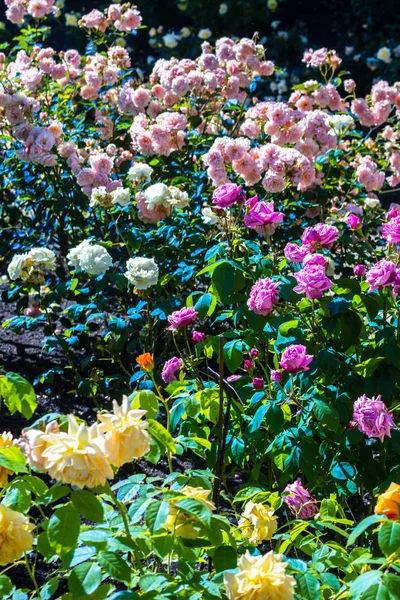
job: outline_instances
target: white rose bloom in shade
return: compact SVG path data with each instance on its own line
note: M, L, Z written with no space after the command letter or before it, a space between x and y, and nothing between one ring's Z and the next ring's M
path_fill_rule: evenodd
M203 40L206 40L210 38L212 34L211 30L207 28L203 29L201 29L198 33L198 37Z
M112 203L114 204L118 204L123 207L127 206L128 205L131 198L131 194L129 189L127 188L117 188L117 189L111 192L110 194L112 198Z
M187 192L181 190L177 187L171 186L169 188L170 193L170 197L168 199L168 203L174 208L183 208L190 203L190 199Z
M186 38L190 36L191 34L191 32L189 28L187 27L182 27L180 31L180 34L181 38Z
M134 163L131 167L128 172L128 180L133 182L146 181L150 181L153 171L152 167L151 167L145 163Z
M378 59L388 64L392 61L390 48L384 46L379 49L376 55Z
M101 187L93 188L93 189L91 193L90 202L90 206L92 207L97 205L98 204L102 206L104 206L108 204L107 198L108 194L105 186L99 186Z
M84 271L91 275L95 275L104 274L112 265L112 259L109 253L100 244L91 244L87 239L68 253L67 257L69 264L73 266L76 271Z
M33 248L23 254L18 254L13 257L8 267L8 274L11 280L15 280L20 278L24 281L28 280L33 274L34 269L38 267L42 267L49 270L55 269L56 257L53 251L45 248Z
M380 206L380 201L376 198L371 197L367 197L364 202L365 206L366 206L369 208L374 209Z
M49 270L55 269L56 263L56 257L53 251L46 248L33 248L28 252L33 261L35 266L41 266Z
M29 273L31 269L32 265L32 261L28 252L23 254L18 254L13 257L8 267L8 274L11 280L15 280L20 278L24 281L29 277Z
M164 45L169 48L173 48L177 47L179 39L179 37L174 33L169 33L163 36Z
M150 210L154 209L155 206L165 204L169 199L170 195L170 191L167 185L163 183L159 182L150 186L144 191L144 195L145 201L147 205Z
M157 284L159 275L159 270L158 266L153 258L136 257L128 259L126 266L127 270L124 274L131 284L132 284L139 290L144 290Z
M219 15L223 16L224 15L228 12L228 5L225 3L221 3L219 7Z
M218 218L216 214L214 213L210 207L207 206L202 209L201 214L202 212L202 219L205 224L212 225L217 223L218 222Z

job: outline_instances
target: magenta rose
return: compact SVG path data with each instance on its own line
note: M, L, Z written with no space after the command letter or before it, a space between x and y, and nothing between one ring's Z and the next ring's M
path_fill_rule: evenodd
M262 390L264 387L264 381L262 378L256 377L254 379L253 377L252 384L253 388L257 390Z
M164 364L162 371L161 376L165 384L168 384L178 379L178 373L183 365L181 358L173 357Z
M282 369L291 373L297 373L301 371L309 370L308 366L312 361L314 357L313 355L306 355L306 347L302 345L289 345L283 352L279 364Z
M314 227L307 227L304 231L302 238L303 247L304 246L308 247L310 251L314 251L318 247L329 249L331 248L334 242L338 237L339 233L338 229L334 226L319 223Z
M356 215L351 213L347 218L346 221L351 229L354 230L358 229L362 224L362 220L357 216Z
M293 275L297 281L298 285L293 288L296 293L301 294L305 294L307 298L312 299L321 298L324 291L330 288L334 284L326 275L324 266L317 264L309 264L303 269Z
M301 246L301 247L293 243L289 243L285 245L284 251L285 257L292 262L297 263L301 263L304 259L309 253L309 249L305 246Z
M353 412L353 420L358 426L359 430L370 438L378 438L382 443L385 436L391 437L391 429L397 427L391 415L387 410L386 406L381 400L381 396L369 398L364 395L354 403Z
M242 188L235 184L230 183L219 186L214 192L213 195L213 203L220 208L226 208L231 206L243 199Z
M265 203L267 202L259 201L257 197L253 197L245 203L249 208L249 212L244 217L244 223L248 228L255 229L258 233L272 235L274 232L278 224L282 222L284 215L283 213L275 211L273 202Z
M397 270L396 266L393 262L382 259L371 268L366 274L366 280L370 286L369 291L371 292L378 289L392 285L396 280L397 274Z
M195 321L199 313L192 307L185 307L170 314L167 318L171 326L166 328L173 331L179 328L187 326L195 322Z
M192 341L196 343L200 343L204 341L206 337L204 333L199 331L193 331L192 334Z
M318 506L315 499L302 485L301 479L299 478L292 484L288 484L284 490L288 495L284 497L284 501L287 505L292 513L298 518L303 519L310 519L314 517L319 513Z
M358 265L357 265L353 268L353 272L355 276L360 277L364 276L366 272L366 269L364 265L360 264Z
M272 370L271 373L271 380L276 383L280 383L282 379L282 375L280 371L278 370Z
M396 244L400 243L400 216L393 217L388 223L383 224L383 237L391 244Z
M257 314L267 316L272 309L274 304L278 299L277 289L280 285L280 283L275 283L271 278L264 278L266 279L261 279L256 282L251 289L249 298L247 304L248 308Z

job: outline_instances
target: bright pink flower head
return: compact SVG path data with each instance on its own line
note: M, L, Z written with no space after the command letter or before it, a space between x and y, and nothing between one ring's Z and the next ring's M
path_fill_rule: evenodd
M267 203L262 201L258 201L257 197L252 198L246 203L250 208L249 212L244 217L244 224L248 227L256 230L260 232L259 228L265 228L265 233L270 235L275 231L277 224L282 222L284 217L283 213L274 210L274 203L272 202Z
M359 430L370 438L378 438L382 443L385 436L391 437L391 429L397 428L391 414L387 410L386 406L381 400L381 396L368 398L365 394L354 403L353 412L353 420L358 426Z
M259 352L257 348L252 348L249 353L250 357L255 358L257 358L259 356Z
M311 495L302 485L301 479L299 478L293 483L287 485L284 491L290 494L284 497L284 501L288 506L293 515L301 519L310 519L314 517L319 513L318 506L315 499Z
M196 343L200 343L204 341L206 337L204 333L199 331L193 331L192 334L192 341Z
M309 370L308 366L312 361L314 357L313 355L306 355L306 347L302 345L290 345L283 351L279 365L286 371L293 373L297 373L301 371Z
M182 327L185 327L194 323L199 313L192 307L184 307L179 310L174 312L167 317L170 324L169 330L175 330Z
M255 377L254 379L253 377L252 384L253 388L257 390L262 390L264 387L264 380L261 378Z
M163 379L164 383L168 384L178 379L178 371L182 368L183 364L182 360L177 357L173 357L164 364L161 375L162 379Z
M355 276L360 277L364 276L366 272L366 269L364 265L360 264L358 265L356 265L353 270Z
M242 188L235 184L230 183L219 186L214 192L213 195L213 203L220 208L226 208L231 206L238 202L242 201L243 195Z
M282 373L278 370L275 370L271 371L271 380L276 383L280 383L282 379Z
M248 370L252 369L253 368L253 364L251 360L247 359L245 359L243 365L243 369Z
M366 274L366 280L370 286L369 291L371 292L378 289L392 285L396 281L397 271L396 266L393 262L382 259L371 268Z
M316 226L312 227L307 227L304 232L302 237L302 241L303 245L307 247L312 251L317 247L329 249L332 247L333 243L338 237L339 231L335 226L327 225L319 222Z
M358 229L362 224L362 220L357 216L355 214L351 213L347 218L346 221L351 229L354 230Z
M324 291L330 288L334 284L326 275L325 270L325 266L317 264L307 264L302 270L294 274L297 281L298 285L293 288L296 293L300 294L304 294L310 299L321 298Z
M257 314L267 316L272 309L274 304L278 299L278 295L277 290L280 284L275 282L269 278L261 279L256 282L251 289L249 298L247 304L248 308Z
M383 224L383 237L391 244L396 244L400 243L400 216L396 216L388 221L388 222Z
M303 261L303 263L304 267L314 265L319 265L325 267L326 267L327 263L328 263L327 259L324 255L320 254L311 254L311 253L306 255Z
M292 262L297 263L301 263L308 254L309 252L308 248L304 246L299 246L293 243L289 243L285 245L284 251L285 257Z

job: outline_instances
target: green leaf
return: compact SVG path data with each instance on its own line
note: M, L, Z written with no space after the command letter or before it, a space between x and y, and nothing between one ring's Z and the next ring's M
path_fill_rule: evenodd
M231 340L224 345L224 360L226 364L231 372L235 372L243 364L243 342L240 340Z
M222 304L231 302L230 301L231 294L233 290L235 282L236 272L235 268L229 263L224 261L213 270L211 277L213 288Z
M331 431L336 432L338 428L339 424L339 415L336 409L332 406L320 400L314 400L314 411L317 419Z
M98 498L91 492L87 490L80 490L78 491L74 491L71 495L71 500L78 511L82 516L91 521L96 522L102 522L104 519L104 510L102 505Z
M207 388L198 391L195 396L199 402L201 411L207 419L213 423L217 423L219 418L219 390L216 388Z
M375 570L364 573L355 579L352 583L349 590L349 596L352 598L356 596L359 596L368 590L370 587L379 582L382 577L383 573L379 571Z
M354 371L358 374L365 378L371 376L379 366L381 362L385 361L385 357L378 357L374 358L370 358L365 361L354 366Z
M215 569L217 573L230 569L236 568L238 558L236 549L230 546L221 546L215 550L213 557L213 564Z
M103 551L98 554L98 561L101 567L113 578L119 581L129 582L131 578L131 570L129 566L126 561L122 559L120 555L114 552L107 551Z
M347 547L353 545L359 536L364 533L364 531L372 525L376 524L376 523L385 521L388 519L383 515L371 515L360 522L354 529L350 535L347 543Z
M318 579L309 573L306 573L301 575L297 578L296 593L303 600L319 600L320 596L320 583Z
M161 443L167 450L174 454L176 453L176 448L175 444L171 435L164 426L160 423L150 418L148 421L149 424L148 429L149 434L157 441Z
M201 296L196 303L194 307L198 314L198 319L203 320L206 316L210 316L215 308L216 304L216 300L211 293L206 293Z
M150 530L152 534L160 530L163 526L169 514L170 510L170 506L168 502L155 500L147 507L145 515L145 521L147 526Z
M102 572L100 567L95 563L87 562L78 565L72 569L71 573L68 580L68 586L73 598L84 597L94 592L100 585L102 581Z
M132 399L132 408L146 410L147 412L146 419L155 419L158 413L159 407L159 402L157 397L153 391L149 390L142 390L131 395L128 399Z
M31 418L38 404L37 401L33 386L23 377L13 372L9 372L0 376L0 396L4 397L5 404L12 414L18 411L27 419Z
M53 577L53 578L46 582L41 589L40 594L40 600L50 600L57 590L59 585L59 580L57 577Z
M28 470L26 466L26 457L22 453L20 449L16 446L12 446L10 447L0 448L0 466L4 467L16 473L27 472Z
M175 508L176 508L200 521L208 526L210 525L211 513L207 506L200 501L190 498L187 498L180 500L175 504Z
M379 545L383 553L387 556L400 551L400 525L397 521L386 520L382 525L379 531L378 535L378 539Z
M351 463L345 462L338 463L333 463L331 470L331 475L336 479L340 480L344 480L344 481L348 479L353 480L357 474L357 470Z
M3 597L10 593L14 586L11 580L5 575L0 575L0 596Z
M119 591L121 592L116 592L111 595L108 599L109 600L139 600L140 598L135 592L129 591Z
M48 540L50 545L59 556L62 556L68 552L75 549L78 539L80 528L80 520L78 512L72 504L67 504L54 512L49 521L47 531Z

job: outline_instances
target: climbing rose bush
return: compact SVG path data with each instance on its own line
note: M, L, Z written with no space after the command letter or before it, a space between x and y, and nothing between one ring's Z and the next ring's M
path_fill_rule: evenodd
M46 40L55 4L50 1L24 2L6 1L8 19L21 26L18 37L0 53L0 113L2 201L0 208L2 299L14 313L1 326L16 337L33 332L42 339L43 352L57 359L51 369L36 374L0 371L4 432L0 437L0 591L6 600L151 599L260 600L366 600L399 598L400 514L399 352L400 332L400 203L396 203L400 178L400 82L377 81L365 96L340 68L341 59L333 49L308 49L303 58L311 77L293 87L286 99L265 96L273 73L280 71L257 38L222 38L211 44L205 29L197 56L156 60L147 73L140 74L123 42L143 25L138 9L128 2L90 11L78 21L86 52L49 47ZM54 413L49 408L60 393L62 410Z

